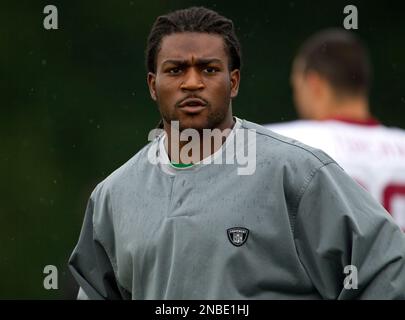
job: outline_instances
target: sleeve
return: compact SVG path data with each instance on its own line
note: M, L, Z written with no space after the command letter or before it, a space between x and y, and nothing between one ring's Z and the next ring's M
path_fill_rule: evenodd
M78 243L74 249L68 263L69 268L80 287L77 300L101 300L110 299L115 300L119 299L130 298L129 294L118 284L111 261L106 251L103 246L97 238L94 228L93 221L93 216L95 209L94 201L91 196L86 207L85 216Z
M325 299L405 299L405 236L386 210L341 169L336 163L331 163L313 172L304 189L298 206L294 232L296 246L299 257L308 275L319 292Z

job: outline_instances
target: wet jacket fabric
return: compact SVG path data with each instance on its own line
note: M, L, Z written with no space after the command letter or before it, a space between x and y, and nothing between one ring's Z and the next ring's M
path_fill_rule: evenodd
M249 121L241 120L239 128L254 133L256 146L254 174L238 175L238 163L197 165L171 174L162 169L162 165L151 163L150 154L159 155L159 137L152 141L126 163L97 185L89 199L79 240L69 260L69 267L80 287L79 298L98 299L405 299L405 236L386 211L361 187L340 168L335 161L323 152L282 136ZM229 143L220 150L224 153Z

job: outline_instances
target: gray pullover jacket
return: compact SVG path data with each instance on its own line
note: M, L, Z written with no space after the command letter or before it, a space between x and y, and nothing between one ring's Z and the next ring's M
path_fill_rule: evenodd
M244 175L237 174L238 163L196 165L187 169L169 172L163 163L153 164L147 156L155 154L158 160L160 139L156 138L96 187L89 200L79 241L70 258L69 267L81 288L79 296L94 299L405 299L405 236L386 211L326 154L296 141L276 134L254 123L238 120L239 128L254 133L256 146L254 174ZM224 153L235 137L231 134L219 152Z

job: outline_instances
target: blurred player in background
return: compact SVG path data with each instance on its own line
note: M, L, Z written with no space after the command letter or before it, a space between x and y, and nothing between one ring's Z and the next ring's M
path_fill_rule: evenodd
M371 68L368 54L366 49L353 33L340 29L328 29L316 34L304 43L293 62L291 78L296 109L302 120L285 123L266 125L269 129L286 136L291 137L311 146L322 149L338 162L345 170L350 175L384 205L404 231L405 229L405 130L385 127L373 117L370 111L368 97L371 79Z

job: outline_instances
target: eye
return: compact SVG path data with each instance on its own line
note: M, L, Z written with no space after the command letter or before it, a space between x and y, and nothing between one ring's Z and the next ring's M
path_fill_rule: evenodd
M205 72L211 74L215 73L219 71L217 68L213 67L208 67L204 69Z
M169 72L171 74L178 74L182 71L181 68L177 67L176 67L169 69L168 73Z

